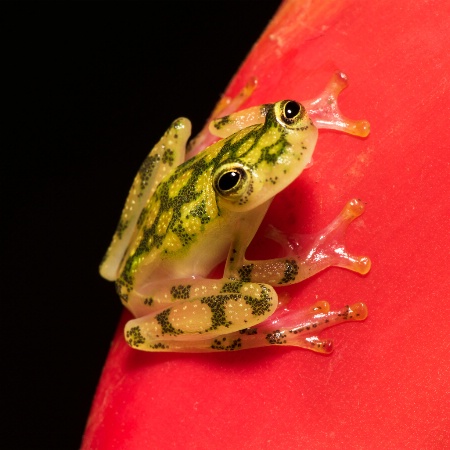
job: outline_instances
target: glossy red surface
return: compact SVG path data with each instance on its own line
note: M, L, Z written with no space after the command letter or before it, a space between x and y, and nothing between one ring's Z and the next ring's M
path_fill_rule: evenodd
M369 317L363 322L334 327L323 334L335 341L335 353L327 356L296 348L266 348L233 353L207 354L156 354L133 351L123 342L121 322L100 381L85 434L83 449L201 448L441 448L449 447L449 284L447 264L449 244L449 147L450 59L448 49L448 2L372 1L305 2L286 0L226 91L233 96L252 75L260 82L247 106L286 98L309 99L320 93L333 72L339 69L348 74L350 84L340 97L341 110L350 117L370 120L372 133L365 140L329 130L321 131L312 167L275 200L265 221L288 232L311 233L326 225L350 198L362 198L367 204L366 213L351 226L347 234L348 247L354 252L372 257L372 271L364 277L334 267L303 283L289 288L294 304L307 305L324 298L336 307L363 300L369 308Z

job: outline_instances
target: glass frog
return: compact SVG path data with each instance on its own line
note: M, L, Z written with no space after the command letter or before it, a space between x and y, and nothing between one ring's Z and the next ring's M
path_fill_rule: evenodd
M319 331L338 323L364 319L367 314L366 306L360 302L333 312L324 300L302 310L289 311L279 301L275 288L301 282L329 266L340 266L365 275L370 269L370 258L351 255L338 240L350 222L364 211L360 200L349 201L338 217L305 248L298 252L287 238L278 233L272 237L290 249L285 257L265 260L247 260L245 254L273 198L298 177L311 160L320 128L330 128L361 136L369 134L369 122L346 119L337 107L337 95L347 85L346 75L337 72L319 98L304 102L286 100L234 112L210 122L209 131L221 139L201 151L194 149L193 156L185 161L185 150L191 127L186 118L176 119L144 161L134 181L112 242L100 268L102 277L115 282L120 299L135 317L126 324L125 337L130 346L145 351L173 351L196 352L234 350L278 344L303 347L324 353L332 351L332 341L319 339ZM226 261L222 279L207 278L213 268ZM202 145L208 140L203 132Z

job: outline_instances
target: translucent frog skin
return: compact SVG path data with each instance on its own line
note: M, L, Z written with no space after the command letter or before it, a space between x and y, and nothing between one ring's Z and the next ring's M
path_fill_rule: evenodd
M337 107L337 95L346 85L346 75L337 72L319 99L299 103L289 99L236 112L210 122L210 133L223 138L185 161L185 147L190 134L190 123L185 117L174 121L143 163L133 183L114 237L100 268L102 277L116 282L117 291L123 303L135 317L126 324L125 337L130 346L143 351L176 351L193 352L234 350L278 344L303 347L324 353L332 352L332 341L319 339L319 331L341 322L365 319L367 308L361 302L333 312L324 300L302 310L289 310L279 303L275 287L297 283L330 266L340 266L365 275L371 267L369 258L352 256L339 241L349 223L363 212L363 204L357 200L349 201L339 216L305 248L296 252L296 239L277 232L272 237L288 250L286 257L267 260L250 261L245 258L246 251L267 211L272 199L298 177L311 160L318 136L318 128L332 128L360 136L368 135L369 127L367 121L352 121L342 116ZM221 261L226 261L222 279L208 279L209 274ZM200 140L204 144L206 140L204 132Z

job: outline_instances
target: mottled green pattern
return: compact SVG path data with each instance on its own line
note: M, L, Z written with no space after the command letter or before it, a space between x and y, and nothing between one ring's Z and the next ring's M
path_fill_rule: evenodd
M157 164L161 160L160 155L157 154L155 155L150 154L144 161L141 166L138 173L140 174L140 192L138 193L138 197L142 196L144 191L147 186L150 179Z
M172 174L161 181L149 203L144 208L139 218L137 226L140 230L140 239L133 253L128 256L121 277L117 282L122 288L122 297L133 289L134 274L143 258L152 251L159 250L162 258L172 252L164 246L169 233L176 235L183 249L178 251L186 250L189 246L201 238L207 226L221 215L218 209L214 218L206 212L205 203L211 192L210 186L205 186L204 183L211 183L214 174L222 165L231 161L249 166L249 160L254 161L250 168L256 169L260 163L275 164L287 147L285 129L276 121L272 107L268 112L265 123L247 128L211 146L207 152L201 153L179 166ZM198 229L194 232L187 231L186 225L189 215L200 219ZM278 137L271 145L263 146L260 140L265 137L269 130ZM183 183L175 195L171 195L171 189L182 179ZM191 209L186 216L181 213L186 207ZM251 184L248 189L249 196L252 188Z
M205 200L202 200L200 204L198 206L194 206L190 212L190 215L194 217L198 217L199 218L202 225L204 225L210 222L211 218L207 213L206 208L206 204ZM189 219L189 215L187 215L186 218Z
M150 153L140 166L127 197L117 228L106 254L101 263L100 272L107 280L116 280L119 275L120 265L129 246L133 239L133 233L136 229L142 210L152 195L153 191L165 174L172 172L181 163L184 156L184 147L190 131L190 122L186 119L180 119L173 122L159 142L154 146Z

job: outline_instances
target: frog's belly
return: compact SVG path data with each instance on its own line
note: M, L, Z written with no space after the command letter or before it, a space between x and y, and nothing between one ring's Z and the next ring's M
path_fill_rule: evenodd
M225 260L228 251L228 247L210 249L206 247L207 248L202 248L201 252L191 254L186 258L181 260L169 259L165 260L154 274L152 278L157 279L179 279L207 277L212 270L221 262Z
M162 281L201 278L205 278L218 264L226 259L231 240L229 236L224 236L219 233L204 240L200 243L192 245L185 254L177 253L161 258L157 265L153 262L146 267L144 266L137 277L134 289L142 295L149 295L155 285L159 285Z

